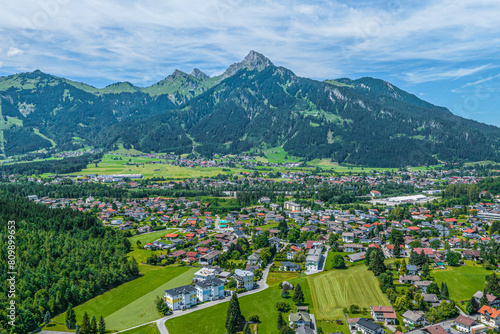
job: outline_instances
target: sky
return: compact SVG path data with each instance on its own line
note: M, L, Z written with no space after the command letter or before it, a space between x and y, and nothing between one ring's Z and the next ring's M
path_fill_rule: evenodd
M260 52L272 60L275 65L287 67L297 75L320 80L348 77L352 79L369 76L385 80L432 103L449 108L454 114L500 127L500 0L435 0L429 1L387 0L376 1L360 0L339 1L259 0L175 0L169 1L147 0L18 0L4 1L0 15L0 76L39 69L44 72L89 84L100 88L117 81L127 81L142 87L158 82L177 69L189 73L196 67L210 75L219 75L231 64L242 60L251 49Z

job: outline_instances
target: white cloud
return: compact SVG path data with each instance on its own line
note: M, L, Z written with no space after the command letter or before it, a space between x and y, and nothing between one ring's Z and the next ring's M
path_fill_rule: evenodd
M220 73L230 64L243 58L249 50L256 50L268 56L275 64L286 66L299 75L318 78L331 78L378 71L393 72L395 62L408 73L404 78L410 82L433 81L467 75L472 68L461 69L460 65L472 60L477 64L487 64L492 61L477 62L482 58L495 60L500 50L500 23L497 14L500 10L500 2L495 0L437 0L418 5L401 1L392 6L379 2L318 1L313 4L304 0L292 0L286 3L278 0L249 1L237 0L174 0L166 2L147 0L136 2L121 0L72 2L59 0L47 0L42 3L37 0L21 0L4 4L0 13L0 45L15 45L24 50L30 50L21 58L14 57L3 59L5 67L14 71L39 69L62 76L117 81L127 80L144 85L163 78L177 68L189 72L195 66L208 73ZM438 70L439 74L425 72L425 68L444 66L434 62L447 62L448 69Z
M8 51L7 52L7 56L9 57L13 57L22 55L24 52L20 49L14 47L10 47Z
M484 65L472 68L462 68L447 70L441 70L434 68L429 70L425 70L405 73L406 78L409 82L416 83L420 83L425 82L442 80L449 79L457 79L461 77L467 76L489 69L496 67L491 64L486 64L488 65Z

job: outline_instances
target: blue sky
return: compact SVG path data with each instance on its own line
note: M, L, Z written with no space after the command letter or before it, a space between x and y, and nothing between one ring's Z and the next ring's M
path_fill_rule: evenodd
M277 65L285 66L301 76L322 80L343 77L356 78L370 76L384 79L430 102L447 107L457 115L500 126L499 108L500 104L500 19L500 0L439 0L414 2L401 0L377 1L306 1L182 0L164 1L144 0L138 1L116 0L20 0L3 3L0 13L0 76L39 69L45 72L102 87L117 81L129 81L138 86L147 86L164 78L176 69L190 73L195 66L210 75L220 74L231 64L241 60L251 49L263 53Z

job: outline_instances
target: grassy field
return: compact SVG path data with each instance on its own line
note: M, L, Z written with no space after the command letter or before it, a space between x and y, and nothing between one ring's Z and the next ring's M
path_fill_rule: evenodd
M343 319L342 313L342 309L353 304L363 307L369 307L375 305L390 305L388 300L379 288L379 283L375 276L363 265L352 267L346 270L334 270L325 272L321 274L309 277L312 298L317 319L328 320Z
M258 227L262 228L263 231L265 231L269 229L276 229L279 225L279 223L270 223L272 224L268 224L259 226Z
M169 320L166 324L170 334L186 334L186 324L189 324L189 334L225 334L226 332L224 325L226 317L228 302L218 305ZM278 285L274 285L261 292L239 298L239 303L243 316L247 319L252 315L258 315L261 322L258 327L258 333L277 333L276 322L277 317L276 302L285 300L280 297L281 291ZM305 298L305 304L312 306L308 283L306 276L289 281L294 285L300 282ZM290 305L294 305L290 298L286 300ZM288 314L283 317L288 320Z
M98 174L102 175L111 174L141 174L148 178L154 177L177 178L190 178L209 177L221 174L231 174L243 171L243 169L234 168L229 171L224 171L220 168L215 167L195 168L182 167L163 164L146 164L146 162L152 161L158 159L146 158L136 158L122 157L122 160L115 160L116 157L109 155L105 155L103 159L96 168L94 164L89 164L86 169L79 172L73 173L73 175L79 175ZM126 165L130 160L138 165ZM140 165L140 163L144 163L144 165Z
M325 262L325 267L324 265L325 270L330 270L332 266L334 256L338 254L344 257L348 254L350 254L351 253L343 252L328 252L327 258ZM345 260L347 265L351 264Z
M473 294L479 290L483 291L486 284L485 276L493 274L493 271L489 271L478 265L474 265L474 262L467 261L467 265L458 267L449 267L443 270L433 270L431 274L439 285L443 282L447 283L450 295L450 298L456 301L467 300L471 298Z
M150 321L154 320L160 317L153 302L158 295L163 295L164 290L178 286L191 283L194 273L200 268L193 268L176 266L160 267L154 267L148 266L152 268L145 272L144 276L122 285L94 298L79 306L75 307L78 322L81 321L84 312L87 312L90 316L95 315L98 319L100 315L104 316L108 329L117 330L129 328ZM57 316L54 320L60 323L64 323L64 313ZM52 330L59 330L62 328L55 328Z
M122 332L122 333L127 334L158 334L160 333L156 324L154 323L155 324L150 324L143 326L127 331Z
M299 273L295 272L270 272L267 279L266 283L271 286L276 285L284 281L289 281L291 280L299 277Z
M164 237L167 233L171 233L177 230L178 229L169 229L165 230L162 230L144 234L137 235L129 238L129 240L134 247L137 243L137 241L140 241L142 245L158 240L160 238Z

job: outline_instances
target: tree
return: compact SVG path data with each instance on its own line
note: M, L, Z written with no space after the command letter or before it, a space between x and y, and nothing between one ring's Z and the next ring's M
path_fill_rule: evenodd
M106 326L105 321L102 315L100 317L98 329L99 334L105 334L106 330Z
M401 231L395 228L393 228L390 237L389 235L389 240L394 246L393 254L397 259L400 255L401 248L400 247L404 242L404 240L403 235Z
M500 283L498 277L495 273L493 273L488 277L487 282L485 289L486 292L492 295L496 296L500 296Z
M431 248L432 248L436 250L441 247L441 241L437 239L433 240L430 243Z
M381 290L385 293L388 289L392 289L393 287L393 283L392 274L390 274L382 273L379 278L380 278L380 286Z
M346 269L347 267L345 263L344 259L341 255L337 254L333 257L332 265L332 269Z
M385 258L381 250L377 248L372 248L375 250L370 253L369 258L370 256L370 264L369 269L373 272L375 276L380 276L380 274L384 273L387 269L384 263Z
M76 321L76 315L70 303L66 312L66 316L65 323L68 329L75 329Z
M244 327L243 334L252 334L252 332L248 323L246 323Z
M428 287L426 291L429 294L436 294L438 297L440 294L439 286L434 282L432 282Z
M287 326L280 328L280 334L295 334L295 331L291 328Z
M80 330L82 334L91 334L91 327L89 317L87 312L85 312L83 316L82 324Z
M280 312L278 312L277 321L277 326L278 330L281 330L281 328L286 327L287 327L286 323L282 316L282 313Z
M489 303L487 297L486 288L483 292L482 298L481 296L479 303L480 303L480 306L489 305Z
M51 314L50 314L49 310L47 310L44 317L44 323L47 324L49 323L51 318Z
M294 289L294 294L292 299L295 304L298 305L302 304L304 301L304 297L303 292L299 283L297 283Z
M460 254L452 251L449 251L446 255L446 260L449 266L458 266L460 258Z
M428 264L426 262L422 267L422 275L425 279L426 278L430 277L430 268Z
M80 327L78 324L76 324L75 329L75 334L81 334Z
M468 301L466 309L468 314L470 315L475 313L479 308L479 306L475 298L474 297L470 297L472 298Z
M279 312L284 313L289 311L290 309L290 305L288 303L284 302L277 302L276 304L276 308Z
M406 265L401 265L400 270L400 275L402 276L406 275L408 271L407 272L407 268Z
M444 300L448 300L449 298L449 293L447 285L444 281L441 286L441 292L440 299Z
M95 316L93 315L91 319L90 326L91 324L91 334L97 334L97 322Z
M241 317L241 312L236 292L235 294L234 292L229 303L228 307L225 327L226 327L227 334L232 334L236 333L239 329Z

